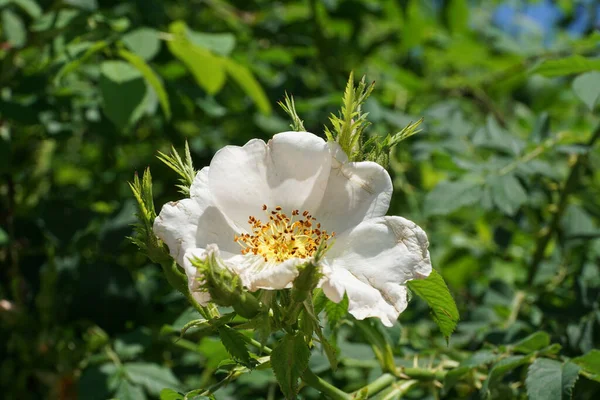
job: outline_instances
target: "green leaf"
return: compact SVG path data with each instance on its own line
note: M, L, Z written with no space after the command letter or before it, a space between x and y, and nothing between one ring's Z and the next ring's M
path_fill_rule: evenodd
M234 360L238 361L247 366L251 365L251 358L247 348L246 343L242 334L226 325L219 327L218 332L222 342L228 352Z
M446 13L448 26L453 34L459 34L463 33L468 30L469 16L469 6L466 0L451 0L447 6Z
M548 346L550 345L550 335L546 332L542 331L538 331L521 340L513 345L514 346L513 351L521 353L528 354Z
M42 14L42 9L35 0L12 0L12 3L15 4L25 11L33 19L38 19Z
M1 227L0 228L0 246L7 244L10 240L10 238L7 232Z
M424 211L428 216L439 215L447 215L457 210L462 207L474 204L480 201L482 194L482 187L480 183L464 180L446 181L440 183L431 191L426 195L424 206Z
M578 378L579 371L579 367L575 364L568 362L564 364L558 361L545 358L538 358L533 362L529 368L526 380L527 392L530 400L555 400L570 399L572 396L572 390Z
M600 70L600 59L592 59L577 55L564 58L551 60L546 60L531 69L529 73L536 73L548 77L554 77L582 73L595 70Z
M174 390L170 389L162 389L160 393L160 400L182 400L184 399L184 395Z
M298 392L298 380L307 368L310 355L310 350L302 334L298 333L294 335L287 333L279 342L273 350L270 357L272 369L286 399L295 399Z
M59 84L62 78L77 69L82 65L94 55L108 46L108 42L103 41L99 41L90 46L85 52L82 56L67 63L58 71L54 79L54 84Z
M581 101L592 111L597 103L600 96L600 72L596 71L592 71L578 76L573 81L572 88Z
M529 362L534 355L528 356L510 356L503 359L497 362L490 371L487 378L484 382L481 391L483 399L489 397L489 388L493 386L497 383L509 372L520 366L525 364Z
M136 121L141 117L143 110L143 106L147 88L142 76L139 71L134 68L128 63L120 61L106 61L100 66L101 76L99 84L103 99L103 105L104 111L109 119L120 129L124 129Z
M433 318L439 327L443 335L448 339L454 330L460 317L455 303L442 276L433 269L431 273L426 279L409 281L407 285L415 294L423 299L428 304L431 309Z
M348 306L349 302L346 292L343 299L338 303L336 303L326 298L324 305L324 309L326 314L329 325L333 327L344 318L348 315Z
M582 356L572 359L571 361L576 364L580 366L584 375L590 379L600 382L600 350L594 349L587 353Z
M506 214L513 215L518 210L521 205L527 201L527 194L521 184L515 176L511 174L504 175L493 175L489 177L488 184L490 187L492 198L497 207Z
M180 382L178 380L173 374L171 370L162 366L155 364L138 362L140 363L128 363L124 364L124 370L131 381L132 382L144 387L152 395L158 396L163 389L167 388L176 389L181 386Z
M131 383L125 379L122 379L119 384L118 388L115 394L115 398L119 400L144 400L147 398L142 388L138 386Z
M97 0L64 0L64 3L67 4L80 8L87 11L95 11L98 7L98 5Z
M126 60L142 74L148 84L153 88L157 95L164 113L167 119L171 119L171 110L168 96L160 78L144 60L143 58L124 49L119 50L119 55Z
M8 9L2 11L1 26L1 30L2 34L13 47L20 48L26 44L27 38L27 30L20 16Z
M168 47L172 54L184 64L192 74L199 85L210 94L217 94L222 88L226 79L225 66L222 58L214 55L209 51L196 45L190 41L187 35L187 27L183 21L175 21L168 27L174 38L168 41Z
M151 60L159 52L161 43L157 31L151 28L143 27L127 33L122 38L123 43L134 53L146 61Z
M188 29L187 34L191 42L198 46L202 47L215 53L224 56L228 56L234 49L236 42L236 38L234 34L230 33L208 33L196 32Z
M254 77L248 68L229 59L224 59L224 66L228 73L254 102L260 111L264 114L269 114L271 111L271 106L267 97L262 87Z

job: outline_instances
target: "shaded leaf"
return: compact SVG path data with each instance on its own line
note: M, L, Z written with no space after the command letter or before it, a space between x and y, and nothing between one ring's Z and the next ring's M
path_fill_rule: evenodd
M527 195L521 184L515 176L511 174L504 175L493 175L489 177L488 184L490 187L492 198L497 207L506 214L513 215L519 208L523 204L527 201Z
M431 191L427 195L425 199L424 210L427 215L445 215L457 210L462 207L474 204L478 202L483 194L482 185L476 182L463 180L457 181L445 181L440 183Z
M157 31L151 28L142 27L125 34L122 38L123 43L134 53L146 61L150 60L159 52L161 43Z
M581 367L587 378L600 382L600 350L594 349L587 353L582 356L570 360Z
M144 400L147 398L142 388L138 386L131 383L125 379L122 379L119 384L118 388L115 394L115 398L119 400Z
M236 43L236 38L234 34L230 33L210 33L196 32L188 29L187 34L191 42L212 52L220 55L227 56L233 51Z
M226 325L222 325L218 330L219 335L223 344L233 359L238 361L248 366L251 362L251 358L247 348L246 343L242 334Z
M63 77L76 70L81 66L95 54L102 50L108 46L108 42L103 41L99 41L90 46L85 52L82 56L67 63L61 68L55 76L54 81L55 84L58 84Z
M139 362L133 362L124 364L124 370L131 381L132 382L142 386L152 395L158 396L163 389L168 388L175 389L179 387L180 383L170 369L156 364Z
M15 13L9 9L3 9L1 18L2 26L2 34L13 47L19 48L23 47L26 43L27 39L27 31L25 26L20 16Z
M518 342L514 344L514 351L517 352L528 354L534 351L541 349L550 345L550 335L546 332L540 331L532 334Z
M533 362L529 368L526 380L527 392L530 400L553 400L570 399L572 394L572 390L577 380L579 371L579 367L572 363L568 362L564 364L558 361L545 358L538 358Z
M139 71L138 71L129 64L121 61L107 61L101 64L101 76L99 84L103 99L103 108L107 116L119 129L123 129L130 125L142 116L143 109L143 105L146 93L146 85Z
M39 18L42 14L42 9L35 0L12 0L12 2L18 6L26 12L33 19Z
M307 368L310 355L310 351L306 342L302 334L297 333L296 335L287 334L282 338L273 350L271 354L271 366L283 393L287 399L295 399L298 391L298 380Z
M492 368L483 384L481 391L483 399L489 397L489 389L499 382L507 373L529 362L533 355L528 356L510 356L503 359L497 362Z
M596 71L592 71L581 75L575 78L572 84L572 88L581 101L591 110L593 110L600 96L600 72Z

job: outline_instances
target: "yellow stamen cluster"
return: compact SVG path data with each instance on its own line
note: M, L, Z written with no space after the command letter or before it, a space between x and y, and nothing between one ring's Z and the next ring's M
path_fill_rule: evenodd
M279 206L270 212L267 206L263 204L262 208L268 218L267 222L263 222L253 216L249 217L248 222L251 226L252 234L247 233L234 236L234 241L241 245L243 254L251 254L263 256L264 260L279 263L291 258L309 258L316 252L320 245L335 235L335 232L328 234L308 211L304 211L301 215L299 210L292 210L291 218L286 215Z

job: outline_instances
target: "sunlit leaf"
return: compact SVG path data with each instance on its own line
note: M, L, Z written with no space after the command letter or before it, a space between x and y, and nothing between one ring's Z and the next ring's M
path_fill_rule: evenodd
M426 279L421 279L409 281L407 285L414 293L425 301L431 309L432 315L443 335L447 338L452 334L458 322L460 317L455 303L442 276L437 273L434 269Z
M574 55L572 56L558 59L546 60L531 69L530 73L536 73L548 77L554 77L582 73L596 70L600 70L600 59L588 58L578 55Z
M144 60L143 58L126 50L123 49L119 50L119 55L126 60L142 74L148 84L153 88L157 95L164 113L167 119L171 119L171 110L168 95L160 78Z
M209 94L215 94L219 92L225 83L226 77L224 61L223 59L213 54L208 50L194 44L187 36L187 28L184 22L175 22L170 25L169 31L173 34L173 38L167 42L168 47L172 54L184 63L200 86L204 88Z
M224 65L228 74L233 78L244 91L254 102L260 111L265 114L269 114L271 111L271 105L263 89L248 68L229 59L224 59Z

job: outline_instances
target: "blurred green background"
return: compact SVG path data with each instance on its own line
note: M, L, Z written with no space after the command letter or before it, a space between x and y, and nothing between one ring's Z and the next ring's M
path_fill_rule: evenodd
M541 354L560 360L575 357L583 372L573 391L575 399L600 396L600 307L600 152L596 144L600 90L599 5L595 1L359 0L294 1L154 0L0 0L0 397L4 399L152 399L166 386L186 392L215 382L220 362L229 357L217 338L195 333L179 339L180 328L196 316L151 263L125 238L132 233L135 205L127 182L149 165L152 171L157 208L178 197L175 174L156 159L156 153L189 142L197 169L208 164L215 151L227 144L242 144L254 137L266 139L290 126L277 102L291 92L307 129L321 136L330 112L336 112L350 70L377 83L367 106L373 136L397 131L424 116L423 131L397 146L390 163L395 192L389 213L413 219L429 233L433 263L446 279L461 311L461 321L448 346L429 316L427 306L415 298L394 328L385 331L401 364L464 368L454 377L421 385L408 396L416 399L477 398L488 388L494 399L526 398L527 366ZM342 366L333 372L322 354L315 350L310 368L345 391L356 390L382 373L372 352L350 320L328 325L336 335ZM217 399L278 399L282 397L270 371L253 371L217 392ZM535 332L535 344L514 345ZM319 399L315 390L304 389L302 398Z

